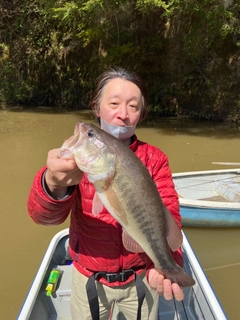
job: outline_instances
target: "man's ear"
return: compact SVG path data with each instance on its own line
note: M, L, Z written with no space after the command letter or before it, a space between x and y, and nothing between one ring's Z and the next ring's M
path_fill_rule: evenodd
M97 118L100 118L100 110L98 106L96 104L93 109L93 111Z

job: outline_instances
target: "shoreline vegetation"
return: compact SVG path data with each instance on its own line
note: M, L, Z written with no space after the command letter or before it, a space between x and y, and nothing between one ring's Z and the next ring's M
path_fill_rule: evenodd
M178 1L143 0L113 0L109 1L97 0L60 1L56 0L20 0L12 1L2 0L0 6L0 98L2 106L18 105L22 109L45 107L53 108L57 111L88 110L89 103L96 77L109 66L120 66L138 73L144 78L149 89L150 114L163 117L186 117L190 119L231 122L240 125L240 15L239 4L231 0Z

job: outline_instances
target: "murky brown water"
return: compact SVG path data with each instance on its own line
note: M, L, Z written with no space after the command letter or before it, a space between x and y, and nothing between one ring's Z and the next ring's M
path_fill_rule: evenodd
M0 110L0 128L1 150L0 164L1 168L0 214L1 220L0 231L0 248L1 252L0 277L1 288L0 295L0 319L16 319L19 311L49 243L51 239L56 232L68 226L68 221L59 226L46 227L34 224L28 216L26 208L28 193L34 176L38 169L45 164L48 150L61 146L62 142L72 134L75 123L80 120L87 122L95 121L89 112L57 114L42 112L29 112L12 109L12 111ZM150 128L143 126L136 130L139 138L159 147L168 154L171 167L173 172L217 169L223 168L222 166L212 165L213 161L240 162L240 130L225 126L186 122L174 119L168 120L162 119L155 122L149 122ZM239 295L240 279L240 252L239 248L240 240L240 229L217 229L185 228L185 232L224 308L230 320L238 319L240 312Z

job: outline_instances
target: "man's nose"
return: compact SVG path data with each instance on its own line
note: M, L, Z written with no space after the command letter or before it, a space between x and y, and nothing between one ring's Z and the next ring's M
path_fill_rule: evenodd
M128 118L128 108L126 104L121 104L118 109L118 111L117 116L122 119L124 119Z

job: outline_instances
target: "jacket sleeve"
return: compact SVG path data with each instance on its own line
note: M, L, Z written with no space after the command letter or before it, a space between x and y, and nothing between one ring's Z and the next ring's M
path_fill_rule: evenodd
M61 200L56 200L49 196L46 192L43 187L42 181L44 173L48 167L43 167L36 175L33 182L29 195L27 203L28 212L33 221L38 224L47 225L56 225L60 224L64 222L68 216L72 208L75 198L76 190L75 192L75 188L72 193L67 197Z

